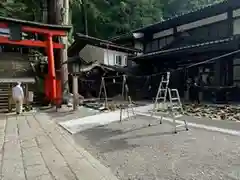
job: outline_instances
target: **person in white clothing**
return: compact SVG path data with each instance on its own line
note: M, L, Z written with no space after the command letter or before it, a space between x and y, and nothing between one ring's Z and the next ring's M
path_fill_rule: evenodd
M22 113L22 110L24 97L23 87L22 89L21 84L19 81L15 87L13 87L12 92L12 97L15 103L16 107L16 113L18 114Z

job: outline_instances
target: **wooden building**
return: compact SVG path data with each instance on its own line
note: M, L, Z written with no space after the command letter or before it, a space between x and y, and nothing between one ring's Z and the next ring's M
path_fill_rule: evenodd
M131 59L141 66L145 74L151 74L165 71L168 69L176 69L180 67L186 67L190 64L192 64L235 51L239 49L240 21L240 1L236 0L227 0L220 3L210 5L200 9L168 19L133 31L123 36L116 37L111 39L113 42L128 45L143 50L143 53ZM236 54L232 56L225 57L209 63L179 71L174 74L176 78L173 84L184 93L184 84L186 84L187 78L200 78L205 86L224 86L240 85L240 55Z
M137 54L139 50L133 48L129 48L124 46L113 43L109 41L77 33L75 37L74 43L69 47L68 52L69 61L78 62L81 68L80 76L78 84L79 88L79 93L86 98L93 97L97 97L98 95L101 83L102 77L115 76L120 76L124 74L128 74L129 70L125 67L132 68L132 61L127 60L131 57ZM120 93L122 83L113 83L113 79L108 79L107 86L108 96L113 96ZM69 77L69 86L72 87L72 79L73 78ZM72 70L73 66L69 66L69 72L72 72ZM116 78L119 82L121 78Z
M68 52L68 56L71 57L79 57L83 59L84 61L89 62L97 62L105 65L114 66L118 66L123 67L131 65L128 60L128 56L134 55L134 54L138 52L138 50L137 49L129 48L119 45L112 43L112 42L93 37L84 35L79 33L77 33L75 37L75 40L73 44L69 47Z

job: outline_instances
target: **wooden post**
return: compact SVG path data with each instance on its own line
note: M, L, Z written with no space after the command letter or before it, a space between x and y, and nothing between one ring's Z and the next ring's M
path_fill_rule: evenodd
M67 51L68 47L68 37L66 36L64 36L60 38L61 43L65 45L64 49L61 49L60 52L61 61L62 67L61 65L62 86L62 90L69 90L68 79L68 63L66 63L68 59ZM58 3L56 3L57 9L56 18L57 24L62 25L69 25L69 0L54 0Z
M81 2L81 9L83 13L84 30L86 36L87 34L88 36L88 22L87 18L88 20L87 13L87 5L86 7L87 3L87 0L83 0L79 2Z
M76 110L77 110L78 104L79 100L78 102L78 76L77 75L73 75L73 109Z
M12 102L13 104L12 99L12 87L13 87L11 83L9 83L9 87L8 96L9 97L8 100L8 112L11 112L12 110Z
M26 82L26 86L25 93L26 93L25 98L25 102L28 109L29 106L29 88L27 83Z
M51 95L50 96L51 100L55 101L57 96L56 89L56 78L55 65L54 61L53 46L52 36L50 35L47 36L47 40L48 46L47 46L48 62L48 77L50 80L49 85L48 83L49 88L53 91L51 91Z

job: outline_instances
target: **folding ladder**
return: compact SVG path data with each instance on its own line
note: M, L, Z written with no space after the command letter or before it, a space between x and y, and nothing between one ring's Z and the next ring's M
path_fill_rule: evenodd
M161 103L164 107L165 108L167 107L166 104L167 95L168 91L168 87L170 79L170 72L167 72L166 80L162 75L161 81L158 88L157 94L155 100L154 106L152 112L152 116L157 112L159 108L159 104Z
M181 115L185 114L184 113L182 105L180 98L179 93L177 89L168 89L169 98L170 102L170 107L168 109L170 113L170 115L173 120L174 129L174 133L177 133L177 128L180 127L185 127L186 130L188 130L188 125L185 119L184 121L183 119L184 123L185 124L177 125L176 120L176 118L180 117L181 116L177 116L176 113ZM163 116L161 116L160 123L162 123Z
M106 88L105 79L103 76L101 79L101 83L98 97L100 102L101 100L102 92L104 96L105 108L108 108L108 100Z
M136 117L136 114L134 110L134 104L132 102L131 96L129 96L129 89L126 81L126 77L127 76L123 75L122 93L123 100L125 100L127 97L128 103L126 109L125 107L122 103L122 105L120 105L120 122L122 121L122 117L123 117L124 110L126 110L127 116L129 120L131 117L130 113L131 114L132 112L132 116L135 117Z

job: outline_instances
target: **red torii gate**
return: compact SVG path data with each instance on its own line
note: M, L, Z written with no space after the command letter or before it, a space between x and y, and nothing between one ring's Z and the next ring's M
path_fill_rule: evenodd
M59 43L53 42L53 37L56 36L67 36L67 32L71 29L71 26L67 26L53 25L33 22L31 21L20 20L18 19L8 18L0 16L0 27L1 29L6 31L7 36L3 34L0 34L0 44L5 44L18 45L32 47L40 47L45 48L48 58L48 76L47 83L48 81L47 87L48 85L47 90L49 92L44 92L49 95L49 100L54 101L58 98L57 95L57 88L60 86L57 86L56 79L56 74L54 58L54 49L63 49L64 45ZM44 36L44 41L23 39L21 37L22 32L40 34ZM16 38L19 34L20 38ZM58 93L60 90L58 89Z

